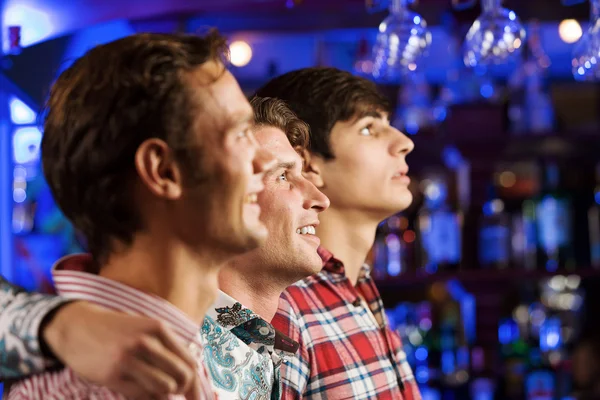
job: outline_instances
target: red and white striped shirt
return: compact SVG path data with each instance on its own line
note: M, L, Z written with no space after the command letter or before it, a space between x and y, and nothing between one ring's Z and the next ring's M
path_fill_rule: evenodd
M90 261L90 255L76 255L66 257L58 261L52 271L57 291L61 296L71 299L88 301L116 311L120 311L128 314L146 316L163 322L173 330L187 347L192 355L197 361L203 400L211 400L215 398L207 375L202 362L203 352L200 337L200 326L194 322L180 310L160 297L148 294L115 281L91 273L83 272ZM7 398L9 400L73 400L77 399L104 400L121 400L125 397L104 387L92 384L80 378L69 367L56 371L35 375L11 384ZM169 400L184 399L184 396L169 396Z

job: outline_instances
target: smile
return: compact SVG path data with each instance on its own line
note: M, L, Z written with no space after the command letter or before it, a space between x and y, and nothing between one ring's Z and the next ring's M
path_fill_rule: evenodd
M313 225L309 225L301 228L298 228L296 231L297 234L306 235L315 235L316 233L316 229Z

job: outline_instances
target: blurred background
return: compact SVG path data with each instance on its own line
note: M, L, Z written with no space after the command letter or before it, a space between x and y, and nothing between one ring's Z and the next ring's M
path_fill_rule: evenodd
M51 83L65 67L89 48L137 32L201 32L215 25L230 39L232 71L248 95L275 75L308 66L335 66L374 80L394 104L393 124L414 138L416 149L409 158L415 200L410 209L381 223L370 259L392 325L402 335L407 355L426 399L600 399L600 103L600 0L143 0L0 0L2 49L0 61L0 268L2 276L30 290L48 291L50 283L49 267L60 256L83 250L70 224L56 207L40 169L39 148L42 135L37 118Z

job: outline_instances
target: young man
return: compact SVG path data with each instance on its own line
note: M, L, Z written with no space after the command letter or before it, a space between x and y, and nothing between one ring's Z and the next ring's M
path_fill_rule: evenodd
M183 376L188 366L200 371L186 397L208 399L214 396L202 365L202 344L197 335L207 309L217 295L217 277L220 267L234 256L256 248L267 236L266 227L260 221L256 197L263 187L263 176L272 160L271 155L258 147L249 129L253 118L252 110L235 80L222 63L225 40L213 32L205 37L178 35L144 34L130 36L92 49L65 71L53 86L49 97L42 144L42 160L47 181L58 204L77 229L84 234L91 254L71 257L58 263L53 273L59 295L74 300L84 300L121 312L149 317L172 329L176 336L162 335L162 344L187 362L187 366L175 357L152 358L153 352L139 351L129 371L120 371L131 384L120 388L123 395L134 398L138 386L147 387L149 393L169 394L178 383L161 370L179 370ZM13 382L8 391L8 399L30 399L123 398L108 387L93 384L66 367ZM151 349L161 345L157 340L145 340L142 347ZM204 234L198 235L197 227L206 227Z
M310 152L305 170L306 176L332 201L329 210L322 215L317 234L321 241L322 271L293 285L284 292L278 314L273 321L274 326L301 344L298 354L282 371L284 390L282 398L295 399L302 397L336 399L419 399L420 395L398 337L387 325L380 296L364 261L374 241L377 226L384 219L408 207L412 200L408 185L406 156L414 148L413 141L389 124L389 102L379 93L372 82L333 68L307 68L285 74L272 80L256 93L261 96L282 98L311 128Z
M275 155L278 164L266 174L264 191L258 196L258 202L261 207L261 220L268 228L269 236L263 245L252 251L233 259L221 271L219 278L220 296L207 314L202 334L206 349L205 363L211 375L212 381L221 397L231 399L279 399L281 395L280 370L282 363L293 359L299 344L275 330L269 322L275 314L282 291L291 284L318 271L322 267L317 251L319 242L313 231L319 222L318 215L328 207L329 201L319 190L302 175L303 162L298 152L306 149L309 134L307 125L297 118L282 101L270 98L254 98L251 102L255 111L255 136L262 147ZM210 357L217 352L220 357Z
M233 398L279 399L281 394L280 381L280 369L282 362L296 352L298 344L275 330L269 322L276 312L281 292L293 282L319 271L322 265L317 252L319 241L313 233L318 221L318 215L329 206L329 200L302 175L303 161L298 152L306 150L309 134L307 125L296 117L281 100L254 98L252 102L255 124L252 130L262 148L276 155L277 165L265 175L264 189L258 196L262 221L270 233L261 247L237 257L226 263L219 277L219 294L217 300L208 311L202 330L202 341L205 346L204 362L210 375L212 385L221 398ZM68 268L71 260L77 260L79 268L91 270L92 266L77 255L65 259L62 264L63 270ZM68 344L64 343L56 349L60 354ZM77 325L71 324L62 330L76 329ZM19 361L27 361L24 353Z

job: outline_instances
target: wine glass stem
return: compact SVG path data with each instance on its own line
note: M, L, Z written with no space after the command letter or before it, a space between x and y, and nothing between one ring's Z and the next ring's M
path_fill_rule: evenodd
M481 5L483 12L491 12L492 10L500 8L502 1L503 0L481 0Z
M590 19L593 25L600 17L600 0L590 0Z
M398 14L402 12L407 6L407 4L408 0L391 0L389 9L392 14Z

